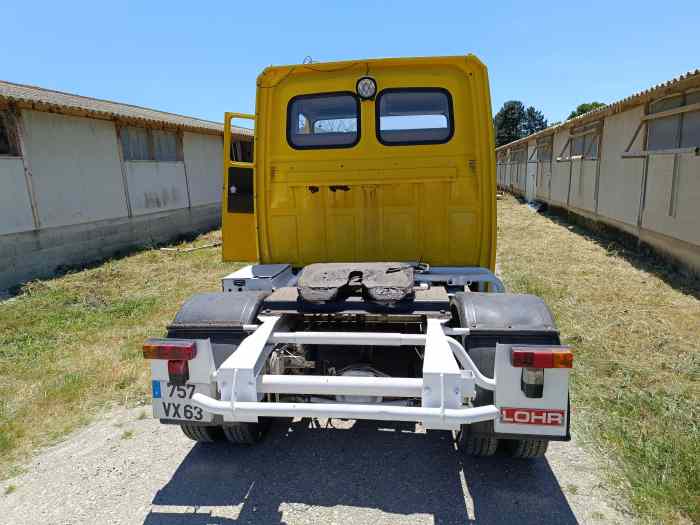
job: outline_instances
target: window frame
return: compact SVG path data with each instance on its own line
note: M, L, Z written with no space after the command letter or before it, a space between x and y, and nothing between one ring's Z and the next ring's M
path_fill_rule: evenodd
M695 102L688 104L688 96L700 91L697 89L689 89L684 91L669 94L659 98L651 100L647 103L645 115L642 122L646 122L646 127L644 141L644 151L653 154L663 154L663 152L687 150L697 149L700 145L696 146L683 146L683 131L685 118L687 114L699 111L700 102ZM677 119L675 141L674 147L670 148L649 148L649 140L654 121L660 121L666 118L673 119ZM681 104L673 108L662 110L651 110L654 105L673 98L681 98Z
M378 142L385 146L429 145L446 144L454 137L455 128L453 102L451 94L448 89L441 87L406 87L402 88L386 88L381 90L375 98L375 132ZM416 92L422 91L440 92L446 95L448 104L448 112L449 132L446 138L442 140L430 140L390 142L384 141L381 136L380 120L381 116L380 111L381 103L381 97L387 93Z
M327 92L304 94L294 96L288 101L287 106L285 127L287 144L293 149L298 150L338 149L346 149L355 147L360 142L362 134L361 129L362 118L360 100L357 94L351 91L337 91L333 92ZM350 96L355 100L357 114L356 118L357 126L355 139L352 143L344 144L318 145L296 145L292 140L291 126L292 120L292 105L299 99L323 97L329 96Z
M118 124L118 140L122 158L124 162L150 162L171 163L184 162L184 158L183 131L179 129L148 127L128 123ZM146 144L148 151L148 159L137 159L127 158L127 151L124 145L124 130L128 130L128 128L133 128L145 130L146 136ZM175 160L165 160L157 159L155 141L156 141L155 134L157 132L167 133L175 136Z

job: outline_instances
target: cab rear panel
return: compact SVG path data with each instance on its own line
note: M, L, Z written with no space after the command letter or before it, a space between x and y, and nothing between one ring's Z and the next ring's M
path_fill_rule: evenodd
M290 263L298 267L315 262L391 260L420 260L436 265L480 266L493 269L495 254L495 175L490 103L486 68L474 56L437 58L376 60L268 68L258 79L256 137L254 166L256 230L248 233L256 236L260 262ZM224 212L223 228L226 259L241 260L234 246L242 234L240 218ZM370 77L376 81L376 96L363 101L355 92L359 78Z

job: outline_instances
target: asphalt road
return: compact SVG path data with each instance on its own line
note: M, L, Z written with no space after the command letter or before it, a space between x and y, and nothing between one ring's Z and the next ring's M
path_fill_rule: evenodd
M114 411L59 444L40 453L21 476L0 483L2 492L10 485L17 487L11 493L0 496L0 522L10 524L145 524L149 525L308 524L511 524L629 523L635 520L622 510L625 505L607 488L601 464L573 443L554 443L546 460L518 461L502 457L476 460L459 455L448 433L417 430L413 425L333 421L332 428L324 422L305 420L276 424L267 439L257 447L234 447L225 443L212 445L195 444L183 436L178 427L163 426L150 418L138 419L144 409Z

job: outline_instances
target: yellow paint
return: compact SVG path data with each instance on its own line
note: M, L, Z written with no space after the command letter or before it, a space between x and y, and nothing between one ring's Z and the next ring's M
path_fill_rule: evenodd
M227 194L223 205L224 253L225 260L259 260L264 263L287 262L297 266L323 261L348 261L419 260L435 265L479 266L495 269L495 157L487 69L473 54L465 57L441 57L365 60L268 68L258 77L255 136L255 215L227 214ZM352 148L295 150L286 142L286 109L292 96L354 90L357 80L364 75L376 79L378 89L412 87L443 88L451 92L454 114L454 133L449 143L432 145L386 146L378 141L375 130L375 101L361 101L361 138ZM348 185L349 191L330 191L329 185ZM226 130L230 130L230 114L226 114ZM319 192L311 193L308 186L318 186Z
M233 118L255 120L255 115L239 113L225 113L224 132L223 165L222 214L222 256L224 261L254 262L258 260L258 251L256 231L256 219L255 214L235 213L228 213L228 201L229 195L227 183L229 168L254 168L254 163L232 161L230 157L231 145L231 123Z

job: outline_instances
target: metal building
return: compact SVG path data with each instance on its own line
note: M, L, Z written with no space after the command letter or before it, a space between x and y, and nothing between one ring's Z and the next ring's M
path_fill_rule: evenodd
M498 184L500 188L522 195L529 201L540 201L629 234L680 265L700 274L700 144L700 69L670 81L496 149Z
M223 124L130 105L0 81L0 290L31 278L50 275L58 268L104 258L124 249L166 241L186 233L205 231L220 225ZM250 130L235 128L238 141L251 142L253 138Z

